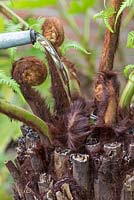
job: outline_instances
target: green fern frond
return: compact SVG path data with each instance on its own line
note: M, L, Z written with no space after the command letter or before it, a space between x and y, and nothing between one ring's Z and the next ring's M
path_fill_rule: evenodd
M104 22L106 27L113 33L114 32L109 22L109 18L112 17L115 12L114 8L113 7L110 7L106 8L107 9L101 11L95 15L94 16L95 21L98 17L99 18L103 19Z
M96 20L98 18L103 18L104 16L104 11L106 10L103 10L93 16L94 20Z
M111 26L109 22L109 18L107 16L103 16L105 17L103 18L105 26L109 29L110 32L114 33L114 31Z
M130 65L125 66L124 72L123 72L125 77L128 78L130 73L133 71L134 71L134 64L130 64Z
M134 48L134 31L132 31L128 33L127 42L127 47L132 48Z
M116 25L118 19L121 14L124 10L125 9L133 5L134 5L134 0L126 0L122 2L122 5L121 5L116 17L115 24Z
M0 84L7 85L8 86L15 92L20 96L23 101L24 103L25 101L25 100L22 94L21 93L19 85L15 80L8 76L1 70L0 71Z
M6 29L5 27L6 32L10 32L21 31L23 26L21 23L15 23L14 21L10 21L9 23L9 20L6 24Z
M8 51L11 62L12 64L16 59L16 57L17 53L16 55L17 49L16 47L12 47L14 48L9 48Z
M45 52L45 48L37 41L33 46L34 48L38 49L43 52Z
M79 43L75 41L70 40L66 40L68 41L65 41L62 45L60 49L61 50L61 54L64 55L69 49L73 48L82 52L86 54L90 54L90 52L86 51L84 47Z
M44 17L40 17L36 19L32 18L30 18L28 19L28 23L30 28L33 29L38 32L41 32L41 27L45 20L45 18Z

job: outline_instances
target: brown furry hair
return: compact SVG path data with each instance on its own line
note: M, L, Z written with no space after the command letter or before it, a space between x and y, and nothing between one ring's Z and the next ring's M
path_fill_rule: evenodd
M73 103L72 102L70 107L65 114L60 117L56 117L53 124L53 127L51 127L52 133L54 140L54 145L69 148L73 151L77 151L77 150L82 148L84 143L84 142L89 134L90 130L90 125L89 120L90 110L91 106L89 106L88 102L86 102L84 98L78 97L77 98Z

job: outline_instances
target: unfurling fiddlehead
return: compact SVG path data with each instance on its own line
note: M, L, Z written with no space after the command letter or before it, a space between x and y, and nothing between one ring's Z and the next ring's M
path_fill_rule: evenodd
M63 63L59 60L58 65L57 63L57 59L52 59L49 52L47 50L46 54L46 58L47 56L49 70L51 77L51 89L53 97L55 100L55 104L54 109L57 114L63 114L70 104L70 97L69 78L65 68L64 67ZM48 17L45 21L42 27L43 34L48 41L51 42L52 46L53 46L54 50L57 54L59 54L58 47L63 43L64 39L64 31L63 26L61 22L58 18L54 17ZM62 66L59 66L59 62L62 64L60 65ZM58 55L59 57L61 56L59 55Z
M46 104L44 99L43 99L39 93L39 92L32 88L32 86L34 86L38 85L42 83L46 80L47 74L47 69L44 63L39 59L33 56L29 56L29 57L22 58L17 61L13 64L12 72L12 76L19 84L22 92L27 102L31 108L34 114L41 118L42 119L47 122L50 120L50 116L51 116L49 109Z
M34 86L38 85L44 82L47 76L47 69L43 62L42 61L38 59L33 56L29 56L29 57L22 58L17 61L13 64L12 75L15 80L21 85L22 84Z
M72 96L75 92L79 97L80 93L80 88L79 81L76 74L76 71L73 64L67 59L61 55L61 49L57 48L60 47L64 40L64 31L63 26L61 22L58 18L54 17L47 17L42 27L42 34L50 41L53 46L53 47L61 59L62 63L62 67L57 65L55 61L50 58L49 52L45 55L47 56L49 69L51 76L52 93L55 100L55 110L57 114L63 114L70 104L72 99Z
M45 21L42 26L42 33L46 39L50 41L54 47L58 47L63 43L64 39L64 30L61 22L58 18L54 17L48 17Z

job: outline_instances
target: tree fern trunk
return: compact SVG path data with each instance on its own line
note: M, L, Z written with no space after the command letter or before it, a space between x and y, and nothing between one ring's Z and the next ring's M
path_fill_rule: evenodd
M134 136L126 133L125 141L116 141L109 143L105 141L95 143L95 140L89 141L86 145L86 151L82 153L72 154L71 151L65 148L46 148L42 145L38 134L25 126L25 130L23 127L23 136L18 141L17 156L14 162L8 161L6 165L12 176L14 181L13 192L14 190L14 199L18 200L22 199L25 200L71 200L132 200L134 197L134 155L134 146L133 142ZM130 144L126 147L126 141Z

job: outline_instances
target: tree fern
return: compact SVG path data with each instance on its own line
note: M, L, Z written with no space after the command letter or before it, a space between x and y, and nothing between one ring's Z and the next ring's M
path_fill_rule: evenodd
M101 11L95 15L94 16L95 21L98 17L99 18L103 19L105 26L113 33L114 32L109 22L109 18L112 17L115 12L114 8L112 7L110 7L106 8L107 9Z
M127 42L127 47L134 48L134 31L132 31L128 33Z
M75 41L70 40L66 40L68 41L65 41L62 45L60 49L61 50L61 54L63 55L69 50L72 48L73 48L82 52L86 54L91 54L89 52L85 50L85 49L82 45Z
M124 10L124 9L133 5L134 5L134 0L126 0L122 2L122 5L121 5L116 17L115 26L116 24L118 19L121 14Z
M1 69L0 72L0 84L6 85L10 87L11 89L12 87L12 90L18 94L21 98L23 101L24 103L25 101L25 100L22 94L21 93L18 83L13 79L5 74Z

